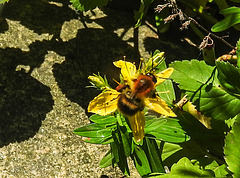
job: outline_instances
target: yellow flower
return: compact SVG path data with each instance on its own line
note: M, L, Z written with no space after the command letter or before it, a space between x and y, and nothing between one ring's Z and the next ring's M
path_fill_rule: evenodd
M152 78L146 74L142 74L137 71L136 66L132 63L120 60L113 63L115 66L121 68L121 74L123 78L123 88L120 92L114 89L108 89L100 94L92 100L89 104L88 108L88 112L92 112L104 116L112 113L117 110L121 113L128 118L133 134L135 140L138 142L142 140L144 136L145 118L143 111L142 111L145 106L154 111L160 114L167 116L176 117L175 113L170 109L164 100L157 96L150 96L150 93L155 93L155 87L165 81L173 72L173 68L169 68L153 76L156 80L154 83Z

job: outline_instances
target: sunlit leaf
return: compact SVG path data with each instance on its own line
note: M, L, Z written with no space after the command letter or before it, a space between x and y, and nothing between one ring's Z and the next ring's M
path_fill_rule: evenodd
M214 171L215 175L215 177L228 177L226 176L230 173L227 171L227 165L225 164L220 165L215 161L212 162L212 163L206 166L205 167L206 170L210 170Z
M202 177L214 177L214 175L213 171L207 170L201 170L198 165L193 165L189 159L185 157L184 157L177 162L177 163L172 166L170 174L166 174L161 176L156 177L159 178L180 178L178 177L185 178Z
M156 140L159 140L174 143L179 143L184 142L189 140L190 138L185 132L182 128L177 119L169 118L155 118L150 116L146 116L146 124L145 131L146 137L158 139Z
M94 137L107 138L111 136L111 128L107 128L103 125L92 123L93 124L89 124L76 129L74 131L75 134L85 137L89 137L90 138Z
M102 145L107 144L114 142L113 141L113 140L111 136L107 137L108 138L102 137L103 138L95 137L90 138L86 137L83 137L83 141L87 143L98 144L104 144Z
M237 66L240 67L240 39L239 39L236 46L237 46L236 54L237 56Z
M236 13L240 13L240 8L236 7L229 7L229 8L221 10L220 13L224 15L228 15Z
M209 80L212 75L216 75L212 72L214 72L214 67L212 66L207 65L204 61L199 61L194 59L190 61L186 60L180 61L176 61L170 64L170 66L174 68L173 74L169 77L172 78L175 82L179 83L180 88L186 91L188 91L193 92L197 90L204 84ZM216 80L214 80L214 85L217 85L218 84Z
M169 77L172 73L174 71L170 69L172 68L168 68L169 73L166 77L166 73L164 76L160 74L163 74L161 73L159 74L158 79L159 79L158 82L161 82L161 77L165 78L166 80L162 83L156 86L156 91L157 91L159 96L164 100L166 101L166 103L170 105L175 99L175 93L172 82ZM166 65L164 61L163 64L160 66L163 66L162 70L166 68Z
M228 134L226 138L225 143L224 152L226 156L226 159L225 157L228 167L228 168L232 173L233 171L233 176L237 178L238 177L240 177L240 151L239 149L240 145L240 141L239 137L240 133L240 117L238 117L235 122L232 128L232 129Z
M174 154L175 153L176 153L181 150L182 150L182 147L178 144L176 144L165 142L163 148L162 153L161 157L162 155L162 160L164 161L170 158L171 159L170 156ZM173 162L178 160L174 158L173 161ZM165 165L167 165L166 162ZM171 162L171 160L169 161Z
M175 99L175 94L172 82L173 81L167 80L165 81L161 84L156 87L156 91L157 91L159 96L164 100L165 100L168 105L171 105L176 98Z
M2 4L9 1L10 0L0 0L0 4Z
M165 143L163 149L162 153L162 157L164 165L168 166L168 168L171 168L171 166L183 157L186 157L190 159L194 159L195 165L197 164L206 170L210 170L214 171L215 175L225 174L224 167L220 167L216 161L212 158L210 157L206 157L206 152L202 151L206 145L198 145L202 142L197 142L193 140L189 141L182 144L177 144ZM217 176L220 177L226 177L224 176ZM193 161L194 160L190 161L193 162Z
M170 65L175 69L171 77L175 82L179 83L179 88L185 91L188 97L202 114L206 116L212 117L213 119L224 120L228 119L234 116L240 112L240 100L234 96L229 94L220 87L219 86L219 81L217 77L217 72L215 68L206 64L202 61L193 60L189 61L176 61Z
M96 114L91 116L90 115L89 120L90 120L95 123L98 124L106 125L110 125L116 123L117 121L115 117L115 116L112 115L102 116Z
M101 168L105 168L111 165L113 160L113 158L111 152L112 151L108 151L105 156L104 156L100 162L100 166Z
M71 1L73 5L77 10L84 11L92 10L97 7L101 8L102 7L106 5L107 5L108 1L109 0L70 0L70 3Z
M174 163L175 163L183 157L200 160L206 156L201 147L195 141L191 140L188 142L186 142L182 144L174 144L165 142L164 147L163 145L162 157L164 165L168 166L169 170L171 168ZM202 164L202 161L201 162Z
M240 23L240 8L236 7L230 7L226 9L225 9L219 12L225 16L225 18L214 25L211 29L213 32L218 32L223 31L231 27L236 24Z

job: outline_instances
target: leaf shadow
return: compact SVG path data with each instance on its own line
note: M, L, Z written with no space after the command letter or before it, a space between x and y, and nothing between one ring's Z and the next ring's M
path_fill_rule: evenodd
M85 88L91 85L87 79L89 75L100 73L101 76L106 75L108 81L114 89L117 85L113 80L113 78L119 81L120 70L113 65L114 61L122 59L125 55L127 61L138 63L139 55L139 50L125 42L122 37L113 32L121 27L124 31L124 33L131 28L134 21L128 17L129 18L120 18L126 13L130 15L132 13L112 10L107 8L103 10L106 16L95 20L88 19L88 16L81 20L87 20L88 23L93 21L103 27L103 29L97 28L86 28L78 30L76 38L62 44L62 45L70 47L67 53L64 54L66 60L61 64L55 64L53 72L60 87L66 96L72 101L77 103L85 109L88 107L88 103L100 92L93 88ZM58 52L63 55L60 51Z
M38 0L34 1L18 0L13 0L5 4L2 12L1 21L0 33L4 33L8 28L7 19L18 21L27 28L39 34L46 33L53 34L54 40L35 41L29 45L29 51L21 51L20 49L7 47L2 47L5 49L0 49L0 120L0 147L7 145L14 142L20 142L28 139L34 136L38 131L48 112L52 110L54 102L50 93L50 88L44 85L32 77L30 75L33 69L40 66L43 62L47 51L56 49L58 44L55 39L59 37L63 22L77 16L74 11L67 8L67 1L58 1L64 4L62 8L55 5L49 4L49 1L44 1ZM29 72L25 72L24 70L16 71L16 67L20 64L23 65L27 65L31 68ZM19 38L18 30L15 32L10 32L14 35L5 39L12 37L12 40ZM30 35L27 39L21 38L22 41L32 40Z
M30 76L33 69L39 67L43 62L46 54L50 51L54 51L58 54L65 57L65 62L53 66L53 70L55 78L60 88L67 98L85 108L87 107L88 103L99 91L91 88L86 88L89 84L87 77L93 73L99 72L103 75L107 75L111 84L115 85L111 78L119 79L119 70L114 67L112 62L116 60L122 59L125 54L132 62L139 58L139 51L113 32L123 25L125 32L132 27L133 20L128 16L134 17L128 12L127 18L122 11L116 12L123 16L113 17L107 16L114 12L111 10L106 10L106 17L95 20L95 22L103 27L103 29L97 28L87 28L79 30L77 37L67 42L63 42L60 37L63 23L72 19L78 19L79 17L74 10L68 7L69 1L58 1L38 0L34 1L22 0L12 0L4 6L2 16L3 22L7 22L6 19L10 19L15 21L19 21L21 25L39 34L47 33L53 36L51 40L36 41L31 43L28 47L29 51L22 51L16 48L10 48L0 49L0 99L0 123L0 147L15 142L20 142L28 139L34 136L39 129L48 112L52 110L54 104L49 88ZM30 66L30 71L27 73L15 70L19 64ZM4 33L8 28L8 24L6 23L0 26L0 33ZM51 2L56 3L60 3L61 7L55 4L48 4ZM30 39L21 39L25 41ZM137 41L137 39L131 39Z
M34 136L38 130L46 116L46 114L52 109L53 101L51 96L49 87L45 86L35 79L30 76L29 73L25 73L24 71L16 71L17 61L23 59L25 55L21 50L17 49L8 48L4 50L0 49L0 91L0 147L8 144L14 142L20 142Z

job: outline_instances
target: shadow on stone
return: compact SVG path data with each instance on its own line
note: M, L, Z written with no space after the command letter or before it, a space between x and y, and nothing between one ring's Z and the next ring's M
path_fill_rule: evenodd
M1 113L0 118L0 147L16 141L20 142L34 136L41 125L41 121L45 119L47 113L52 109L53 103L49 88L45 86L30 76L33 69L40 66L44 60L47 51L54 51L61 56L65 56L66 60L61 64L55 64L53 72L60 88L67 98L85 108L87 107L89 101L95 97L99 91L91 88L86 88L89 84L87 77L91 74L100 72L101 76L106 75L110 83L114 88L117 84L111 79L119 80L119 74L120 70L113 66L112 62L123 58L123 56L127 56L127 60L138 62L139 56L138 50L130 45L115 33L113 32L123 26L125 32L131 28L134 23L132 14L131 12L127 18L123 13L122 17L106 16L95 21L97 28L90 28L80 29L76 38L66 42L64 42L59 38L63 23L71 19L78 18L74 10L69 9L67 1L54 1L62 3L62 8L54 4L49 4L50 1L43 1L11 0L3 9L3 18L19 21L21 24L39 34L48 33L53 35L52 40L34 41L29 47L29 52L24 52L19 49L12 48L0 49L0 77L0 109ZM27 73L15 70L19 64L30 66L30 71ZM122 13L117 11L106 10L106 14L117 13ZM138 40L131 38L131 42ZM99 25L103 27L103 29L99 29ZM2 31L7 30L2 27Z
M2 14L3 17L6 18L13 20L20 21L21 24L39 34L47 33L52 34L54 34L54 36L59 37L60 32L62 27L62 25L64 22L77 17L76 12L71 9L68 7L69 1L65 0L57 0L53 1L47 0L36 0L32 1L26 0L11 0L4 6Z
M139 59L138 54L136 54L134 48L129 45L123 41L115 34L102 29L87 29L81 29L78 34L76 38L68 42L68 44L73 49L66 54L65 53L66 60L61 64L54 64L54 75L61 89L71 101L78 103L81 106L86 109L89 102L91 100L100 92L95 89L85 87L90 85L90 84L87 78L94 73L96 74L100 73L103 77L105 74L109 82L112 87L116 87L117 84L113 81L113 78L119 81L120 70L113 65L113 61L123 59L123 56L127 56L127 60L134 61L138 61L135 59Z
M42 121L45 119L47 113L52 109L53 101L50 93L50 89L42 84L38 81L31 77L29 73L25 73L24 71L16 71L16 65L19 57L22 53L22 51L17 49L11 49L9 48L4 50L0 50L0 104L0 147L8 144L14 142L20 142L34 136L37 131L38 131Z

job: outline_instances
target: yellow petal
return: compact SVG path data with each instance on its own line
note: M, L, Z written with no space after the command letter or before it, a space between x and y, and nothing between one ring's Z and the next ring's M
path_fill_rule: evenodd
M160 114L167 116L176 117L176 115L168 106L164 100L159 97L155 97L157 98L144 98L144 102L147 107L152 110Z
M157 83L154 85L156 86L162 83L167 79L165 78L169 78L169 77L173 72L174 69L170 67L171 68L168 68L164 70L157 74L156 75L157 79Z
M145 117L143 112L142 111L138 111L135 115L131 116L127 116L128 119L131 127L134 138L137 142L139 142L144 138L145 132L144 134L145 122Z
M109 114L117 110L117 106L118 98L120 94L120 93L115 90L111 89L112 90L109 90L100 94L92 100L89 104L88 108L88 112L90 112L98 114L104 116Z
M113 62L113 63L116 67L121 68L121 73L123 77L124 81L126 81L130 86L132 85L132 81L136 76L136 67L133 63L124 61L122 60L117 61Z

